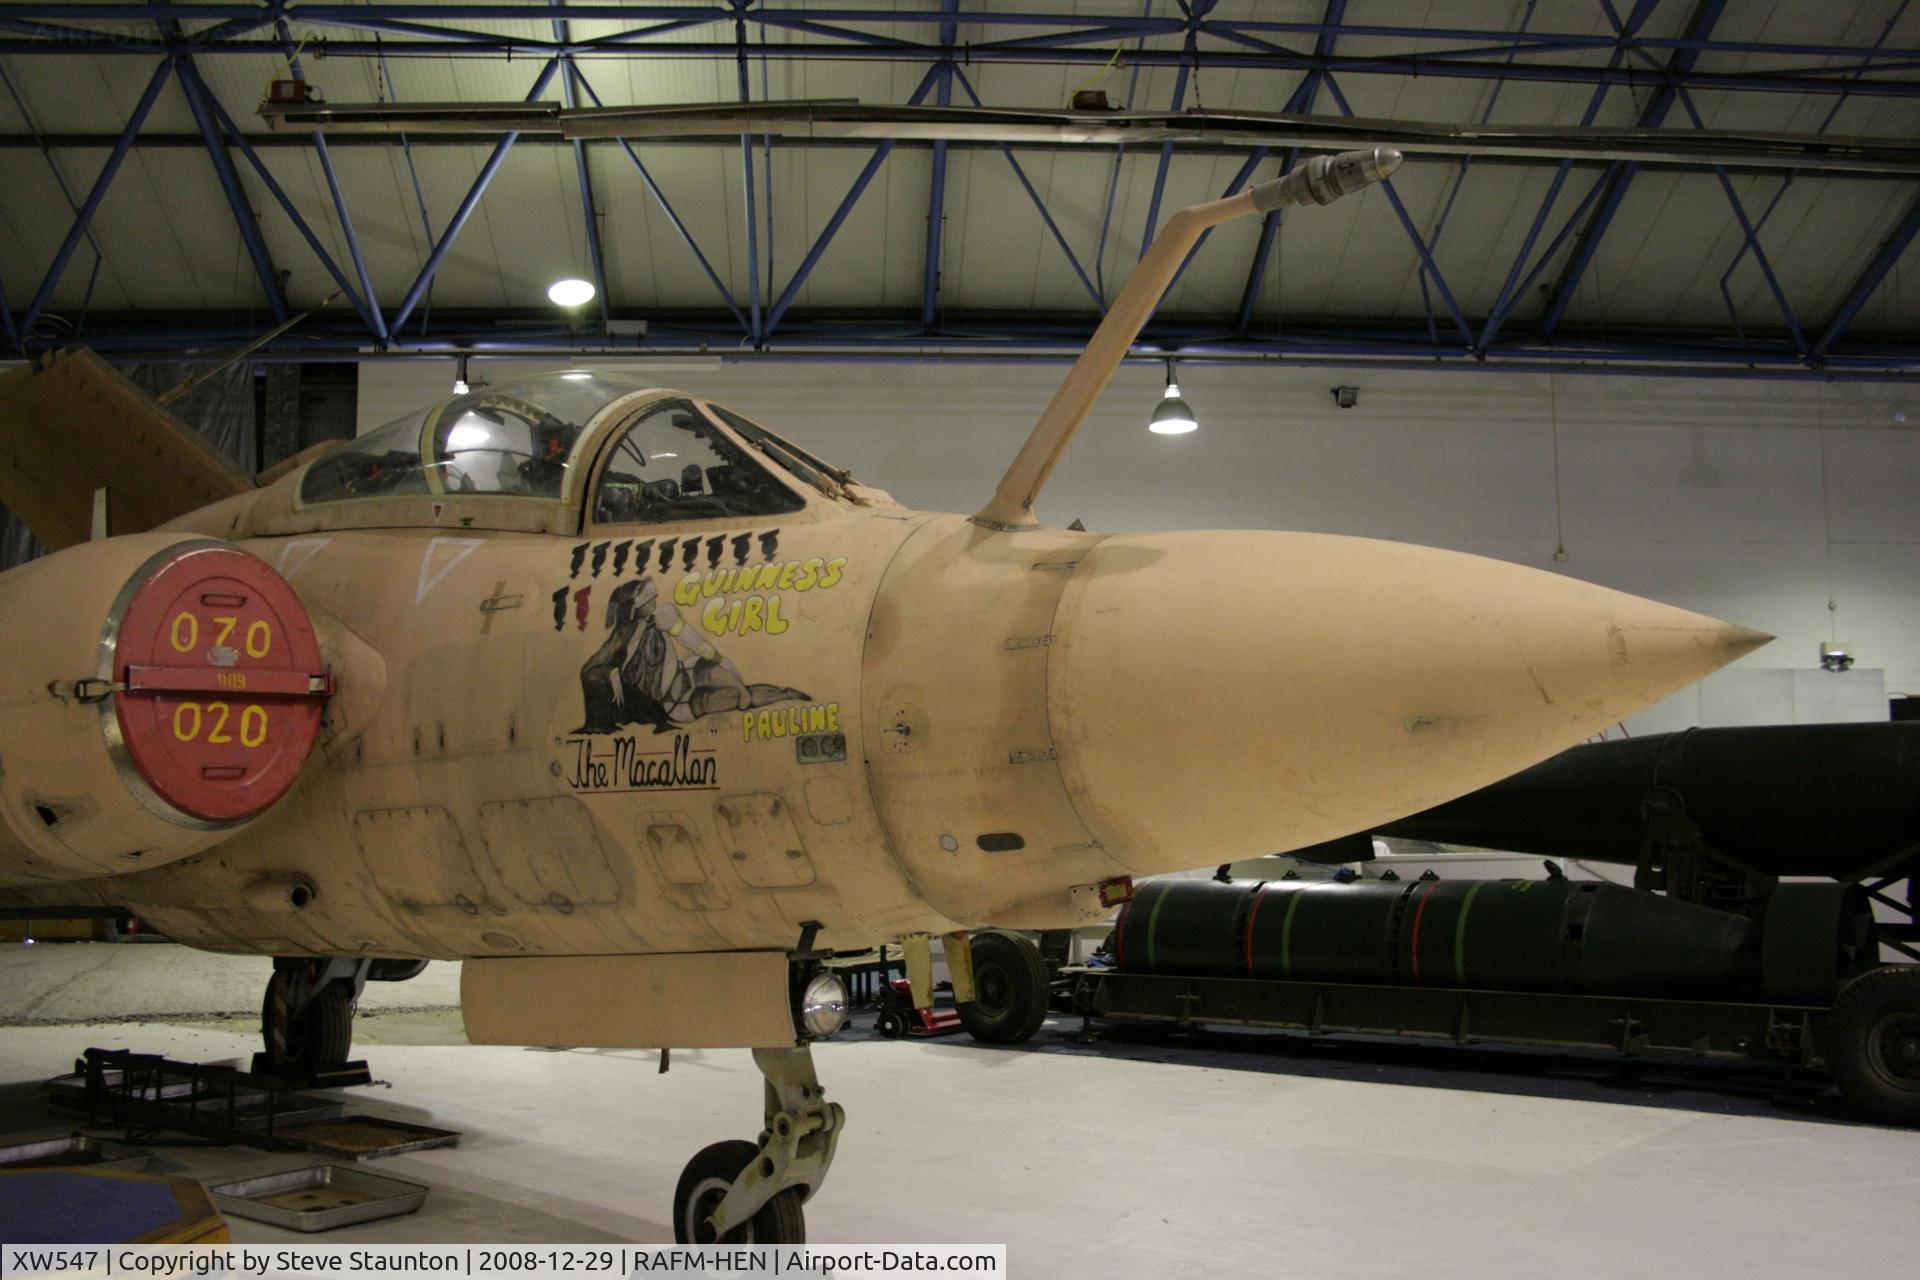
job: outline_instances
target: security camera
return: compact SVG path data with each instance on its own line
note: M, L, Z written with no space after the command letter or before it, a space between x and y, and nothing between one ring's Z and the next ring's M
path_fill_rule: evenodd
M1827 671L1838 673L1844 672L1852 667L1856 660L1849 642L1835 640L1820 643L1820 666Z
M1329 390L1340 409L1351 409L1357 405L1359 388L1350 386L1337 386Z

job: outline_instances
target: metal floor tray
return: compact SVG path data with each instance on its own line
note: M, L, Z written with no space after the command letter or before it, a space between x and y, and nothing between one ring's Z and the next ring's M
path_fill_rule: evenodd
M209 1187L215 1205L225 1213L304 1233L317 1232L412 1213L421 1207L430 1189L423 1185L336 1165L318 1165Z
M280 1141L294 1144L321 1155L358 1162L423 1150L455 1146L461 1137L460 1132L366 1115L353 1115L325 1122L284 1125L275 1132Z

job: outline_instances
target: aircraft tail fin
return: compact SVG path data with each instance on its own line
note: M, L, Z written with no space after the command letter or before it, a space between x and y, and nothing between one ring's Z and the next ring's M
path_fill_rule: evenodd
M55 550L87 541L92 529L95 491L107 488L113 534L143 532L218 500L250 490L254 486L188 426L90 350L73 347L45 354L0 376L0 499L44 544Z

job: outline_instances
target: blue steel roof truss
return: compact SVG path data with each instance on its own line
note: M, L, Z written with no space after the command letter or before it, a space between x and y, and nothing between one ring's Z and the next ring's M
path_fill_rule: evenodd
M1312 113L1323 89L1344 117L1355 114L1339 84L1341 75L1458 76L1493 85L1483 123L1509 80L1592 85L1583 125L1591 125L1614 87L1651 91L1638 123L1659 129L1678 105L1693 128L1703 128L1695 90L1830 97L1823 134L1844 100L1919 96L1920 49L1888 46L1912 0L1902 0L1871 43L1794 44L1716 37L1726 0L1693 0L1679 35L1644 34L1662 0L1639 0L1625 17L1604 0L1605 32L1543 29L1531 1L1512 31L1350 22L1344 0L1330 0L1317 22L1219 16L1215 0L1178 0L1161 11L1053 13L960 0L907 9L734 0L703 6L560 0L435 3L399 0L289 6L277 0L0 3L0 57L90 54L149 60L151 77L31 300L20 310L0 295L0 342L16 353L57 346L73 329L43 324L48 303L168 78L177 79L276 322L289 310L234 156L242 157L350 303L352 312L316 315L261 350L260 359L343 358L355 352L716 348L780 359L913 358L935 351L973 357L1066 358L1098 323L1104 292L1083 264L1018 159L1021 142L995 142L1089 296L1085 314L965 316L941 296L949 143L932 143L920 295L915 306L855 319L802 306L802 289L895 144L884 138L778 295L763 297L761 241L772 248L771 188L755 183L753 135L740 136L748 295L743 307L627 140L615 139L718 295L720 307L663 312L610 296L587 142L571 141L598 318L564 323L538 310L484 317L443 309L406 328L517 136L504 135L391 311L383 310L323 133L309 135L349 259L350 277L279 185L196 66L196 58L272 53L304 79L301 57L540 58L544 66L527 101L538 100L557 75L566 105L600 101L579 59L702 58L736 63L739 100L753 101L750 59L879 59L926 68L909 102L950 104L955 85L980 106L965 65L1000 61L1068 67L1111 63L1175 67L1174 110L1182 108L1193 68L1236 67L1287 78L1289 112ZM1407 360L1419 367L1646 369L1728 376L1920 377L1920 334L1856 334L1855 321L1920 233L1920 195L1875 244L1838 306L1804 324L1760 237L1796 172L1787 174L1754 219L1722 166L1691 167L1688 181L1718 181L1741 233L1720 285L1729 318L1726 332L1644 330L1599 340L1563 335L1562 322L1642 164L1610 161L1538 254L1576 161L1542 159L1554 174L1486 315L1468 315L1433 256L1471 161L1463 161L1426 236L1389 181L1383 190L1416 256L1426 323L1334 321L1262 331L1254 319L1283 218L1270 213L1260 231L1235 315L1158 317L1142 340L1142 358L1272 358L1322 363ZM247 337L229 318L120 312L80 316L101 350L177 352ZM1778 331L1747 333L1726 282L1749 257L1764 279L1783 321ZM1757 54L1804 63L1735 74L1699 65L1711 53ZM1161 143L1142 239L1152 240L1177 143ZM1567 249L1538 320L1519 320L1519 303ZM1339 53L1343 36L1409 42L1409 53ZM1250 146L1224 195L1250 183L1270 149ZM469 24L539 21L551 39L502 34ZM963 23L1020 29L1010 38L962 44ZM609 337L616 314L647 314L644 336ZM615 34L580 38L574 22L620 22ZM1606 63L1564 57L1607 51ZM296 43L288 18L310 28ZM1547 6L1547 28L1565 11Z

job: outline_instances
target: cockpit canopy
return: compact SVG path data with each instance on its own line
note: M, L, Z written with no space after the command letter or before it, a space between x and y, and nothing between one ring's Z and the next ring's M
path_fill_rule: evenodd
M581 430L602 408L638 389L589 372L534 376L457 395L374 430L314 462L302 482L301 499L306 503L409 494L464 495L481 493L561 500Z
M797 512L806 502L794 487L840 498L850 477L731 411L683 398L656 400L636 396L643 384L592 372L571 371L523 378L454 396L385 425L313 461L300 483L301 505L417 495L451 499L480 495L559 503L573 500L607 432L588 432L609 409L618 429L589 508L596 523L654 522ZM617 405L632 399L636 417L621 423Z

